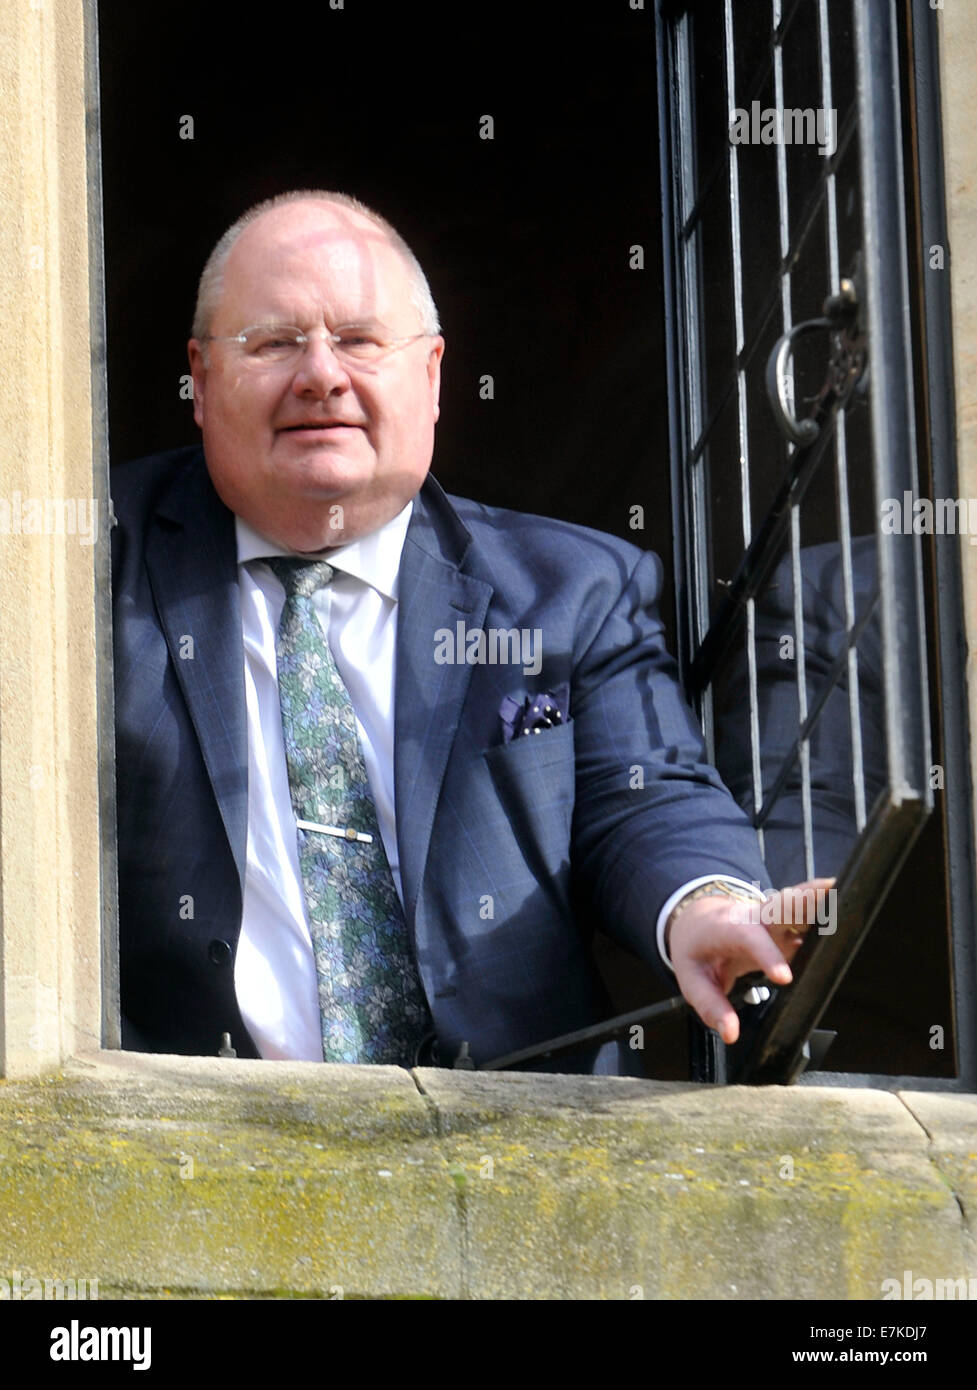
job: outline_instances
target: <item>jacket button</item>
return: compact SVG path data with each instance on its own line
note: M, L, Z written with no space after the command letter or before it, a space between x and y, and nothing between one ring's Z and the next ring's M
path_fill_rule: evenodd
M221 939L214 939L209 943L208 952L209 958L214 965L221 966L225 965L231 960L232 954L232 949L229 943Z

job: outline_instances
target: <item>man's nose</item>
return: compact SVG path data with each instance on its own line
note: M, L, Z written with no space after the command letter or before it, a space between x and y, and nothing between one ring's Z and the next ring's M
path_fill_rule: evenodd
M324 395L349 389L350 383L349 374L334 352L331 343L325 334L316 333L307 339L301 359L294 375L292 388L295 394L301 395L311 392Z

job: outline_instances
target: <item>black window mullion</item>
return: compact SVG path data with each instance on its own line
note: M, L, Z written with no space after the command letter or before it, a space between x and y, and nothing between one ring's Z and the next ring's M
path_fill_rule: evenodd
M856 619L855 608L846 424L846 413L843 406L837 412L835 434L835 463L837 510L842 566L842 583L846 634L849 638L847 653L847 675L854 812L857 831L861 834L866 824L865 782L859 698L859 680L857 648L850 640ZM830 294L838 295L841 278L838 239L836 178L833 167L826 176L825 203L828 234L828 277ZM834 109L829 32L828 0L819 0L819 46L821 73L821 100L824 109Z

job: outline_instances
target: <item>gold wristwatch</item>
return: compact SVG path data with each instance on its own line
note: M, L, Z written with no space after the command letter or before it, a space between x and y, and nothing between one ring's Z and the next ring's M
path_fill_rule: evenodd
M670 939L672 929L676 920L687 907L697 900L707 897L721 896L740 901L759 903L764 899L753 892L718 879L702 884L680 900L673 909L666 924L664 936L666 954L671 960Z

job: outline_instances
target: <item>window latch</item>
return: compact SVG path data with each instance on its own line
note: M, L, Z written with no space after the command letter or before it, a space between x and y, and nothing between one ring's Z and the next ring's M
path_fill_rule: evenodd
M864 390L867 383L867 341L862 322L864 300L863 279L859 260L853 275L841 280L839 292L825 299L822 316L799 323L782 336L773 347L767 364L766 388L776 422L788 440L803 448L809 447L819 438L823 418L832 407L847 404L857 386ZM830 352L827 375L811 416L799 420L792 411L790 363L795 344L800 338L817 331L826 331L830 336Z

